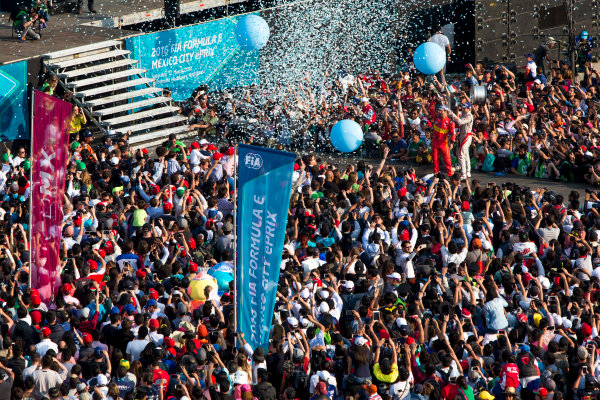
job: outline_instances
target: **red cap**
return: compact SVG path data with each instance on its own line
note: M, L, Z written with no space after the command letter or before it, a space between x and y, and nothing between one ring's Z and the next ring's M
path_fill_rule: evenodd
M177 354L175 349L172 347L170 348L168 348L167 351L174 357L176 357Z
M294 165L294 171L295 171L299 170L300 166L296 163Z
M71 293L72 289L73 289L71 284L67 283L66 283L62 286L62 290L63 294L67 294Z
M80 227L82 223L82 218L79 214L75 220L73 220L74 224L76 227Z
M39 306L41 303L41 298L38 291L34 292L32 290L31 297L31 304L35 306Z
M379 337L382 339L388 339L390 338L389 334L385 329L381 329L379 333Z
M149 289L149 299L152 299L157 300L159 296L158 292L154 289L153 288Z
M217 152L213 154L213 160L217 161L219 160L224 156L221 153Z
M209 334L208 333L206 326L203 324L201 324L198 328L198 332L199 336L204 338L205 337Z
M235 149L234 147L230 147L226 150L225 154L229 156L231 156L235 154Z
M201 147L200 146L198 142L193 142L191 146L192 146L193 149L197 149Z
M212 151L218 150L218 148L212 144L209 144L207 148L207 150Z
M106 257L106 251L103 249L99 249L98 252L101 257L104 258Z
M406 342L406 344L410 345L414 343L415 343L415 342L414 338L410 337L407 337Z
M407 192L407 188L406 187L402 187L399 191L398 189L398 196L400 197L402 197L406 196Z
M98 266L97 262L91 259L88 260L88 265L90 269L91 272L94 272L98 270Z
M38 325L41 321L41 312L37 310L35 310L30 313L30 314L32 321L32 322L34 325Z
M196 249L196 243L194 238L190 238L187 243L189 248L192 250Z
M592 333L592 329L590 325L586 323L583 323L581 327L581 331L584 336L590 336Z
M198 265L194 262L190 262L188 267L188 271L191 273L196 273L198 270Z
M523 313L519 313L517 316L518 321L522 323L526 323L527 321L527 316Z
M212 228L214 225L214 221L212 219L208 219L205 224L205 227L208 229Z
M144 155L147 155L148 154L148 150L145 148L144 148L141 150Z
M91 334L87 333L83 333L82 337L84 344L91 344L93 342L93 338L92 338Z
M169 337L165 337L163 341L163 344L168 348L172 348L175 346L175 342L173 338Z
M461 207L462 211L469 211L470 209L470 205L468 201L463 201Z
M151 191L153 195L155 195L159 193L160 191L160 187L157 185L152 185L151 187Z
M47 337L51 334L51 332L50 328L46 327L43 327L41 330L41 332L42 336Z
M471 318L471 314L469 310L465 308L463 308L461 312L462 317L467 319Z
M461 360L460 362L461 368L464 370L462 371L467 371L469 368L469 364L468 360Z
M136 272L136 277L142 279L140 278L144 278L146 276L146 272L144 270L140 269L139 268Z
M409 240L410 236L409 235L409 231L405 229L405 230L402 231L400 235L400 239L403 241Z
M158 329L160 325L158 320L153 318L154 319L150 319L149 323L149 327L154 329Z
M104 246L104 251L105 249L106 254L112 254L114 250L114 248L112 242L106 242Z
M169 212L172 211L173 206L172 205L170 202L164 202L163 205L163 209L165 212Z
M546 388L542 387L543 388L539 388L536 392L535 390L535 394L539 395L539 396L543 397L543 398L548 396L548 392Z

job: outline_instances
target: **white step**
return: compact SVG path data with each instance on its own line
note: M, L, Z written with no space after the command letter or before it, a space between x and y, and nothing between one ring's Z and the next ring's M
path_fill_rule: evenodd
M153 98L148 99L129 103L112 107L102 109L93 111L91 115L98 116L105 116L124 112L138 108L149 106L161 103L169 103L171 100L171 98L162 96L158 96Z
M144 85L156 81L152 78L140 78L117 83L110 85L102 86L75 93L75 97L86 97L95 96L102 93L106 93L114 91L132 87L140 85Z
M124 133L130 131L135 132L148 129L153 128L163 127L170 124L183 122L188 120L186 116L176 116L160 119L155 120L144 123L127 126L114 129L115 131Z
M83 53L110 47L116 47L120 46L122 42L114 40L110 40L92 44L59 51L45 54L41 57L46 60L59 58L68 56L72 56Z
M115 68L125 67L126 66L135 64L139 62L138 60L128 59L121 60L100 64L90 67L64 72L58 74L59 78L70 78L89 74L107 70Z
M124 78L136 75L141 75L146 72L146 69L138 68L133 68L114 73L101 75L90 78L84 79L78 81L74 81L67 84L67 87L72 88L78 88L112 80Z
M47 67L54 69L59 69L66 68L98 61L117 57L126 56L132 52L128 50L121 50L119 49L117 50L100 52L92 55L70 59L70 60L61 61L53 63L47 63Z
M190 137L196 133L188 130L189 126L183 125L177 127L169 128L162 130L150 132L129 137L128 142L131 145L158 139L160 141L166 141L171 133L180 134L183 132L189 132Z
M124 116L118 117L111 119L102 121L101 124L107 126L120 124L141 119L160 115L170 113L176 113L180 108L176 106L164 106L162 107L158 107L150 110L129 114Z
M155 93L160 93L163 89L161 88L151 87L143 89L132 91L120 94L87 101L84 102L84 106L89 107L95 107L120 101Z

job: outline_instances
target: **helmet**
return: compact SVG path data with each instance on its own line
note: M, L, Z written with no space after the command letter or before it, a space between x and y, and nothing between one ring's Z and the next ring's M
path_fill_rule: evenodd
M588 37L588 32L584 30L584 32L583 30L580 34L581 39L587 39Z

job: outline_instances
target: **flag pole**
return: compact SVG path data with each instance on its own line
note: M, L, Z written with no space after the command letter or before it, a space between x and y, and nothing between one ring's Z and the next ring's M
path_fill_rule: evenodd
M234 150L234 193L233 204L234 208L233 212L234 230L234 238L233 242L234 248L233 256L234 266L234 294L233 298L234 312L234 328L236 333L235 342L236 346L238 344L238 340L237 335L238 331L237 300L238 295L237 276L237 259L238 261L237 252L237 205L238 201L237 196L238 167L238 146L236 143Z
M31 290L32 276L32 229L33 231L32 222L32 209L33 203L32 203L34 187L32 180L33 163L30 161L29 176L30 188L31 188L29 196L29 254L29 264L28 285ZM33 87L31 90L31 101L30 134L30 158L33 162L33 147L34 133L33 135L34 127L34 122L35 102L34 98L35 94L35 90Z

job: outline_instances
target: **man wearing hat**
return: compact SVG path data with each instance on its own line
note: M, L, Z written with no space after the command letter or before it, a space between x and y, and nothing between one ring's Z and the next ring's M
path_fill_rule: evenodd
M58 347L56 343L52 342L50 338L51 332L50 328L45 326L41 330L40 334L41 334L42 339L39 343L35 345L36 351L39 355L43 357L47 351L51 349L58 353Z
M453 173L448 144L449 140L454 141L455 124L448 116L448 106L439 103L435 108L435 112L433 116L433 129L434 127L433 138L431 143L432 151L432 155L434 167L434 174L440 173L440 154L445 164L447 175L452 177Z
M460 132L459 137L458 154L459 164L461 168L461 181L471 176L471 165L469 152L472 140L473 118L471 111L471 105L468 101L464 101L460 105L461 116L459 117L450 110L448 112L450 117L459 127Z

